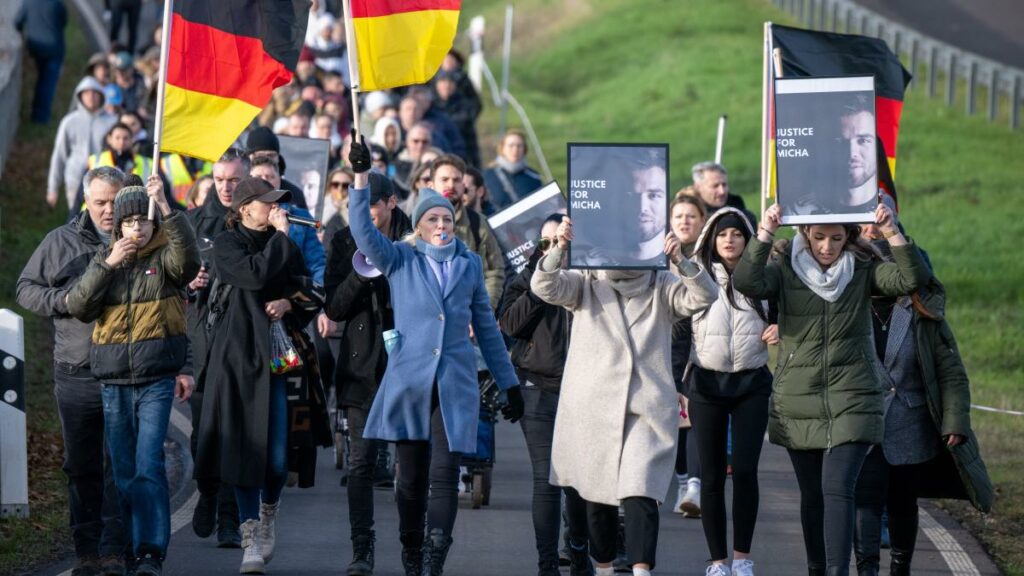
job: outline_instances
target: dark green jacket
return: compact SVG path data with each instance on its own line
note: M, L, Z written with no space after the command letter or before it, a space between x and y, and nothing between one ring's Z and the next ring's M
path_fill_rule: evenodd
M93 330L90 364L93 375L103 383L133 385L146 384L177 375L185 361L187 344L184 304L184 287L196 276L200 263L193 228L183 212L174 212L155 230L152 238L138 253L134 259L112 268L105 261L110 248L99 251L80 280L68 294L68 310L74 317L84 322L96 322ZM119 229L116 225L111 243L120 239Z
M884 403L881 379L872 360L875 355L869 306L871 294L894 296L912 293L925 283L931 275L914 244L892 248L895 263L884 263L877 259L856 258L853 277L836 302L827 302L808 288L792 269L790 248L786 248L777 262L766 262L772 246L752 238L733 274L734 287L740 292L756 300L777 300L779 309L780 354L775 374L769 424L770 441L788 448L801 450L825 449L851 442L881 443L883 437Z
M925 388L929 412L936 427L943 437L952 434L965 436L968 441L948 449L956 466L956 471L973 505L982 512L990 512L994 497L994 491L985 465L980 455L978 443L970 425L970 399L969 380L960 355L955 338L944 316L945 295L940 283L933 278L926 290L921 292L921 301L932 317L925 316L914 310L913 327L920 371ZM951 495L935 494L928 496L942 497Z

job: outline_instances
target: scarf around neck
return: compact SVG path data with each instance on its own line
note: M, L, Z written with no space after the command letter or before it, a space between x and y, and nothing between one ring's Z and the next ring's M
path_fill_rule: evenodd
M831 303L836 302L852 279L854 270L854 256L848 251L844 250L837 261L832 264L827 270L823 271L811 253L809 245L803 235L798 232L793 239L791 262L794 271L804 284L820 297Z
M522 159L516 162L512 162L500 155L496 159L496 164L506 172L513 175L523 171L526 167L525 159Z
M454 239L446 245L442 246L435 246L417 238L416 241L416 251L426 256L426 260L437 281L443 294L446 290L447 284L449 279L458 241Z
M640 270L623 270L607 269L598 271L597 277L606 283L616 292L621 296L625 298L635 298L644 292L651 283L651 272Z

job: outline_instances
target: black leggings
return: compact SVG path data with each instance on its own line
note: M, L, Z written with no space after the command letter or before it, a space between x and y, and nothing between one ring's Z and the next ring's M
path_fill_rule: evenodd
M450 451L435 387L431 423L431 437L429 441L402 441L397 443L397 456L399 468L396 499L399 513L399 526L401 535L414 534L422 535L424 523L423 518L427 516L427 530L440 529L445 536L450 536L454 525L458 504L457 488L460 470L461 454Z
M831 451L819 450L788 450L795 471L801 494L801 519L808 566L814 568L834 570L834 576L847 576L849 572L849 562L852 549L855 512L854 496L857 479L869 448L867 443L848 443L832 447Z
M624 512L626 557L629 565L644 563L654 569L659 527L658 505L655 500L644 497L629 497L622 500ZM586 502L592 558L599 563L612 563L617 555L618 523L618 507L610 505L590 502Z
M742 553L750 552L759 506L759 490L757 471L768 419L768 395L755 393L735 398L703 398L701 402L689 400L689 412L697 437L697 446L701 463L701 517L707 543L712 560L728 559L725 492L729 419L731 414L733 433L733 549Z
M701 472L697 443L697 436L693 428L679 428L678 435L677 453L675 467L675 473L678 475L687 475L691 478L701 478Z

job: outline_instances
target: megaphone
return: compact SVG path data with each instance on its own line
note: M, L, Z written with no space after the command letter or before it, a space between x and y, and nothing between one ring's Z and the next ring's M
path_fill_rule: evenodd
M374 278L382 275L382 272L374 266L372 262L366 258L365 254L358 250L357 249L352 258L352 262L354 271L361 276L367 278Z

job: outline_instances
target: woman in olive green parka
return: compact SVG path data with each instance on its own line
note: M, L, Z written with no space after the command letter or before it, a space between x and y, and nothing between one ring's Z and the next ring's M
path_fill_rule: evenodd
M846 576L849 568L854 520L854 487L869 446L882 441L884 421L883 393L880 376L874 364L870 304L871 295L899 296L912 293L928 280L929 271L917 249L900 234L890 208L879 204L874 218L892 248L894 263L882 263L860 247L858 226L835 224L803 226L777 262L767 262L774 234L781 224L781 211L776 204L765 212L756 240L751 241L733 275L735 289L753 299L778 301L780 352L773 385L769 422L769 440L788 449L801 491L801 517L810 575Z

